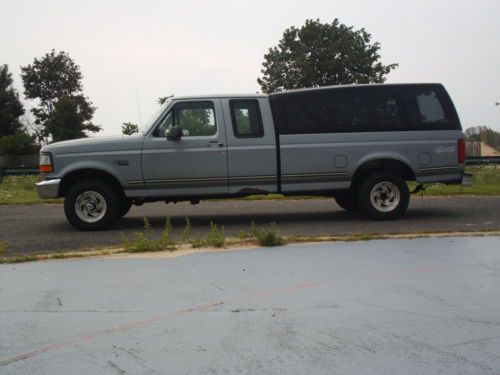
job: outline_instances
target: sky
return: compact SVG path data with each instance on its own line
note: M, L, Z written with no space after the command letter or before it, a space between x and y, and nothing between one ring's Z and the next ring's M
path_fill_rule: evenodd
M439 82L444 84L455 103L464 129L471 126L489 126L500 131L500 106L494 106L500 99L500 2L496 0L421 0L417 1L367 0L338 1L334 0L268 0L156 1L150 0L134 1L0 0L0 64L7 64L27 109L34 103L23 99L20 66L26 66L53 49L67 51L80 67L83 75L84 92L97 108L93 121L104 129L99 135L120 134L122 122L144 123L157 108L157 97L172 95L239 93L253 93L261 90L257 82L267 49L278 43L285 29L292 26L301 27L306 19L318 19L329 24L336 18L341 22L356 29L365 28L372 36L372 41L381 43L380 53L384 64L399 63L399 67L388 75L387 83L420 82Z

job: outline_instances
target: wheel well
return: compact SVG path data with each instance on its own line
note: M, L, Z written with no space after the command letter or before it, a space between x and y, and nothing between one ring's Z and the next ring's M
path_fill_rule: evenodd
M124 193L123 189L120 183L114 176L109 173L105 172L101 170L91 169L85 169L72 172L63 177L59 190L59 195L64 197L67 193L70 188L77 182L87 179L92 179L102 181L107 183L119 194L123 195Z
M389 171L395 173L399 175L406 181L412 181L416 180L415 174L411 168L405 163L401 161L393 159L376 159L363 163L356 171L353 176L352 181L352 186L356 186L368 175L376 171Z

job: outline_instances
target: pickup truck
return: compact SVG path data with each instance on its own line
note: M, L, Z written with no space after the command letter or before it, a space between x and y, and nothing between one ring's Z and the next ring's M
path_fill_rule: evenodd
M465 147L461 124L451 99L441 84L371 84L326 87L294 90L271 94L228 95L173 97L166 101L140 132L131 136L87 138L54 143L44 147L40 153L40 169L45 179L36 186L40 198L65 197L64 208L68 221L79 230L95 230L107 228L130 210L131 206L156 201L174 202L189 201L194 204L204 199L240 197L258 194L308 195L333 197L340 206L347 210L358 210L377 220L397 219L406 211L411 196L406 181L422 183L470 184L470 176L464 173Z

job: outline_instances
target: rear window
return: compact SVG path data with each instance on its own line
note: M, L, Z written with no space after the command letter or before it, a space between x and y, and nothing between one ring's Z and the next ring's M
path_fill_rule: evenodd
M456 113L449 97L441 86L431 85L416 85L407 87L398 87L396 88L404 104L407 120L406 128L409 130L450 130L461 129Z
M441 86L433 85L383 86L366 87L325 89L277 95L270 97L274 117L281 134L336 133L442 129L460 129L453 107L448 104L449 100L444 90L440 90Z

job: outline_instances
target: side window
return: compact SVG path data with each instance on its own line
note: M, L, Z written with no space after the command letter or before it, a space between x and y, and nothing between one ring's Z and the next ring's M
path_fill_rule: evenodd
M217 131L215 119L215 112L213 102L186 102L177 104L174 108L174 125L177 125L181 127L185 136L208 136L216 134Z
M323 90L290 95L278 99L278 110L278 118L280 132L284 134L332 133L383 131L396 131L401 129L403 121L400 109L396 98L389 90L369 88L358 89L345 89Z
M409 121L408 125L409 129L418 130L437 130L460 129L459 121L455 121L456 115L453 114L450 108L449 101L446 96L439 87L428 85L420 85L411 87L402 87L400 90L401 95L404 99L407 108Z
M262 137L264 133L263 128L259 105L257 100L231 100L230 103L231 116L234 134L237 138L256 137Z
M439 100L436 94L436 92L432 91L418 93L416 97L420 114L420 119L422 123L427 123L447 121L443 109Z
M183 137L198 136L208 136L215 135L217 131L214 104L209 101L204 101L202 102L187 102L175 104L174 108L170 111L162 121L155 132L155 136L160 137L165 137L170 127L175 126L181 126L183 133Z

